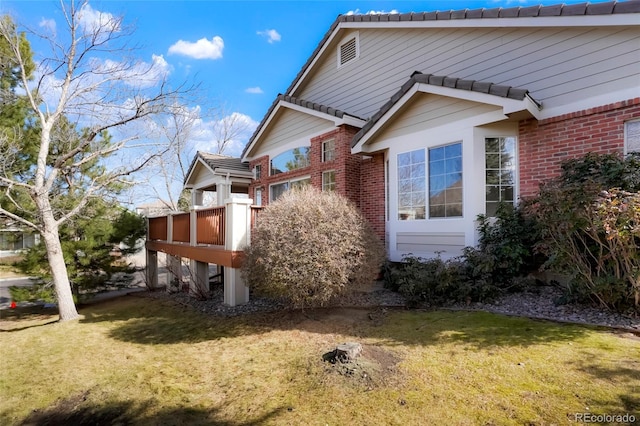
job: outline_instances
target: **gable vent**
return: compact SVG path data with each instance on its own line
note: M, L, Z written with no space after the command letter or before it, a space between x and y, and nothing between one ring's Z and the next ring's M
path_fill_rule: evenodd
M338 54L339 55L338 62L338 67L342 66L358 57L358 41L356 36L342 43L339 47Z

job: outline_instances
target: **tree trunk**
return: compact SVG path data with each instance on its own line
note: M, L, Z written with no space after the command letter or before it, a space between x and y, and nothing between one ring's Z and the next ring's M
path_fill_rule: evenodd
M42 211L44 226L45 230L42 234L52 275L57 301L59 312L59 318L60 322L74 320L79 317L73 298L73 296L64 258L58 231L58 227L49 208L49 211Z

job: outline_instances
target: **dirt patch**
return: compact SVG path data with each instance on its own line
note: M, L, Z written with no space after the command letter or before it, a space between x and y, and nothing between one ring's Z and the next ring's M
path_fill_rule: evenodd
M398 379L399 372L397 366L401 359L396 355L384 348L374 345L362 345L363 350L360 356L354 360L346 362L335 361L333 362L329 361L328 353L323 356L324 370L325 375L330 376L338 376L343 378L351 384L361 387L367 392L381 386L387 386Z

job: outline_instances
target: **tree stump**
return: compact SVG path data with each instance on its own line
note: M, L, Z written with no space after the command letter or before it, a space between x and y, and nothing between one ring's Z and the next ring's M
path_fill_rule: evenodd
M348 363L354 360L361 354L362 350L362 345L358 343L352 342L349 342L338 345L334 350L327 353L323 355L323 359L332 363L336 363L338 361L341 363Z

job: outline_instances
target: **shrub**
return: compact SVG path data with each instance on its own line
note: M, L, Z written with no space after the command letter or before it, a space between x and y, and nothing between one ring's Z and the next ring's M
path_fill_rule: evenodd
M570 277L565 290L567 298L579 301L594 301L607 308L620 310L640 301L638 277L640 266L638 248L640 237L638 227L640 203L640 157L595 154L591 153L582 158L571 160L563 164L561 176L543 184L534 206L539 221L542 225L542 239L537 248L548 257L545 267Z
M323 192L311 187L306 187L288 191L264 209L255 228L252 232L251 245L246 249L242 272L249 287L259 294L287 299L293 306L299 308L321 306L350 290L372 282L378 274L384 258L384 251L381 243L354 205L345 198L334 192Z
M499 288L506 290L513 286L515 278L525 276L537 270L544 262L544 257L535 252L534 248L540 237L540 226L535 217L527 211L529 206L525 203L515 207L510 204L502 203L498 208L495 217L478 216L479 225L478 230L480 235L477 253L473 253L473 249L467 247L464 256L469 263L489 274L489 278Z
M490 270L483 269L489 264L485 259L479 260L483 252L467 246L464 255L453 259L444 260L439 257L427 259L410 255L405 256L402 261L390 267L387 276L385 286L399 292L405 297L410 307L415 307L424 302L432 306L438 306L456 302L467 303L486 300L496 296L502 290L492 282Z

